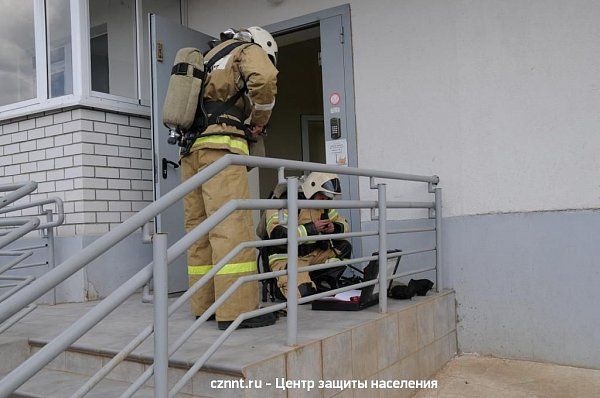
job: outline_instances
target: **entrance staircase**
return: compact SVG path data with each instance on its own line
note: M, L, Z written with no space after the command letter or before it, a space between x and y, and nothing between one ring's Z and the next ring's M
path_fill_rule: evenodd
M225 397L348 396L348 388L304 391L295 382L291 389L278 388L278 381L324 380L355 381L427 379L456 353L454 293L442 287L442 194L437 177L238 155L226 155L205 168L79 252L0 303L0 324L4 323L0 343L10 347L10 355L2 355L0 398L11 396L77 397L90 396L119 396L125 398L147 394L162 398L181 396ZM322 208L323 201L298 199L297 195L288 195L287 199L234 199L225 204L200 224L169 246L166 232L152 235L153 261L99 302L50 306L41 306L33 312L22 312L43 295L84 267L229 166L259 167L277 170L279 184L287 184L288 192L298 192L297 171L336 173L352 177L352 184L358 184L358 177L367 178L378 200L335 200L327 203L331 209L369 210L377 229L306 237L291 234L285 239L242 242L222 258L178 299L168 299L168 265L184 254L189 247L235 211L278 209L281 221L286 208L288 230L297 231L299 209ZM290 285L295 286L298 272L310 272L346 265L366 264L371 261L378 262L378 277L340 288L299 298L291 294L287 300L239 315L225 331L218 331L210 317L241 285L286 275ZM197 320L190 317L184 303L242 250L287 244L288 269L239 277ZM308 241L373 238L378 249L376 254L298 268L298 245ZM350 313L311 311L307 304L323 297L369 286L378 288L378 306ZM435 291L426 297L405 301L387 300L388 284L413 276L432 275L435 281ZM425 187L417 202L388 200L387 185L382 180L418 183ZM416 211L429 222L422 228L388 229L387 209ZM248 317L286 310L286 317L268 328L236 330L238 325ZM430 244L424 247L388 251L388 239L406 234L428 234ZM218 388L210 383L218 380L232 382L242 379L271 383L254 389ZM419 268L401 266L390 273L389 261L413 255ZM154 287L152 304L142 302L139 292L152 278ZM403 389L394 392L394 396L410 396L414 391ZM0 198L2 203L12 203L9 194ZM39 220L25 221L35 228ZM115 265L106 264L107 273ZM3 192L15 189L7 185Z
M177 397L286 397L288 392L266 386L261 390L211 389L211 381L259 380L275 384L277 378L291 380L367 380L375 378L385 380L424 379L433 374L456 354L456 336L454 291L447 290L410 300L390 301L388 314L379 314L374 307L355 313L350 317L341 312L318 312L302 305L299 314L301 346L286 347L284 334L287 320L283 316L275 326L250 330L238 330L231 338L183 388ZM69 397L116 354L123 343L144 326L146 318L152 314L152 305L140 302L141 294L135 294L126 303L55 359L17 390L15 397ZM61 330L61 324L87 311L95 302L41 306L0 338L0 350L3 360L0 366L1 377L38 351ZM154 360L152 346L150 341L131 354L89 393L87 397L119 397ZM219 334L214 322L207 322L190 341L171 357L169 369L169 383L171 387L193 364L194 360ZM169 332L182 330L193 321L186 307L172 316ZM153 378L133 396L138 397L153 397ZM410 397L414 390L386 391L387 396ZM344 391L324 390L323 397L344 397ZM312 392L296 391L296 396L312 396Z

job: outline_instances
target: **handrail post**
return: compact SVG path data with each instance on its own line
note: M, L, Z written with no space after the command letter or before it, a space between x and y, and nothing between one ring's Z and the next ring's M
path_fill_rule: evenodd
M55 266L55 246L54 231L54 227L47 227L48 251L48 266L49 272L53 270ZM46 212L47 221L50 225L53 221L53 212L49 208ZM51 304L54 305L56 304L56 286L52 290Z
M168 306L168 293L167 252L168 246L166 233L153 234L153 252L154 316L154 375L155 379L154 392L154 397L168 397Z
M379 242L379 251L378 255L379 271L379 309L380 313L387 313L387 230L386 226L387 218L387 211L386 184L377 184L378 196L378 220Z
M154 232L151 229L151 222L146 222L142 227L141 232L142 230L142 243L147 244L152 243L152 236ZM144 286L142 290L142 297L141 299L142 303L152 303L153 299L153 295L150 292L150 286L152 282L150 279Z
M38 235L42 238L46 238L46 236L43 228L38 230ZM38 211L40 215L46 214L45 213L45 212L42 204L38 206Z
M435 212L436 246L436 291L438 292L443 289L442 284L442 189L436 186L434 190L435 198Z
M288 254L287 275L287 345L292 346L296 345L297 341L297 337L298 285L297 265L298 261L298 237L297 233L298 225L298 177L288 177L287 180L288 215L287 220L288 238L287 249Z

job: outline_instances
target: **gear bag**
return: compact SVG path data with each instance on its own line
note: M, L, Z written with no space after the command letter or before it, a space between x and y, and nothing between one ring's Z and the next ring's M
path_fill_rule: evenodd
M171 130L178 131L185 131L190 129L195 121L196 113L201 97L205 74L203 54L197 48L186 47L177 51L171 75L163 108L163 122L165 126Z

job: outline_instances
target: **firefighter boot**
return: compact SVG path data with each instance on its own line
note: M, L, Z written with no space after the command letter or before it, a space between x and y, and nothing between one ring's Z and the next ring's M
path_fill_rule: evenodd
M272 325L276 322L277 316L273 313L266 313L268 314L259 315L252 318L247 319L241 322L238 328L255 328L268 326ZM234 321L218 321L218 326L219 330L224 330L228 328Z
M298 290L300 294L301 297L304 297L318 293L316 289L312 283L303 283L298 286Z

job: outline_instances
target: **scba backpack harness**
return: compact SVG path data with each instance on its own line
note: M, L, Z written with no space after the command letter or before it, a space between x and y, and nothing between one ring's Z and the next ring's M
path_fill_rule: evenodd
M203 98L206 84L206 78L216 63L229 54L236 48L243 45L247 46L256 44L243 41L236 41L224 47L215 54L208 62L204 62L204 55L196 48L182 48L177 52L171 74L163 109L163 123L169 130L168 144L181 146L181 157L186 156L197 138L214 135L225 135L243 138L251 142L253 141L248 132L248 125L243 124L244 116L243 112L234 106L247 90L246 84L231 97L225 101L216 101L204 102ZM224 124L232 126L245 132L243 134L222 132L203 134L207 127L213 124ZM222 118L223 115L234 116L239 122L230 118Z

